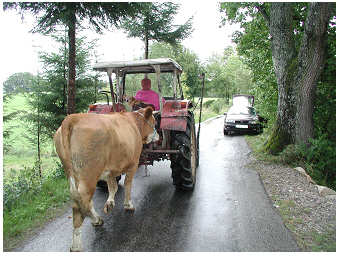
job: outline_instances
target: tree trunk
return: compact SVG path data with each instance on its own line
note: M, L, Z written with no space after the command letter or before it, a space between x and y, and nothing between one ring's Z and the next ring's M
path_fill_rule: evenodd
M148 59L149 51L148 52L149 46L148 30L146 28L145 37L145 59Z
M63 79L64 77L63 84L63 93L62 97L63 99L62 104L63 114L67 113L67 93L66 95L67 87L67 81L66 83L67 77L67 67L68 63L66 62L67 54L67 42L66 37L67 39L66 30L65 28L65 36L64 51L65 57L64 55L63 62Z
M76 36L75 32L76 28L76 20L75 9L74 12L70 15L71 17L68 28L69 46L69 71L68 80L67 101L67 113L68 115L74 113L75 113L75 100L76 88L75 84L76 76L76 44L75 40Z
M275 2L271 4L270 23L270 32L272 39L272 57L278 85L278 105L277 120L271 136L265 147L269 153L276 154L281 151L289 144L302 142L308 146L309 144L309 139L314 137L313 113L315 104L316 88L324 66L326 54L325 53L325 39L329 22L335 7L333 3L310 3L308 9L308 14L306 22L303 40L300 47L299 54L295 51L293 28L293 4L288 2L282 3Z
M276 154L293 141L295 120L294 122L296 109L295 107L294 92L292 80L296 72L297 54L294 46L293 23L293 4L288 2L283 3L275 2L271 4L270 17L270 25L271 43L273 64L276 75L278 87L278 106L276 123L271 136L265 148L267 150L272 154Z
M314 132L313 115L316 97L316 93L317 85L322 73L326 59L326 38L328 25L334 9L334 3L325 2L309 3L307 20L305 26L305 31L302 43L300 47L299 62L300 67L297 77L297 102L296 123L295 143L300 143L301 142L308 146L310 145L310 138L314 138Z

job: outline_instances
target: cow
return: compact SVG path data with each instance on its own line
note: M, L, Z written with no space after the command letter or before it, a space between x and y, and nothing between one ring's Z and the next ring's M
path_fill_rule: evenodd
M115 205L114 197L118 187L115 177L125 174L124 188L125 192L124 208L129 211L133 211L134 207L131 201L130 193L134 175L138 167L140 154L141 154L143 145L158 140L159 137L154 127L155 120L151 106L136 112L125 112L106 114L87 113L71 114L66 117L57 131L54 138L56 149L59 157L62 163L70 185L70 196L74 203L72 208L73 212L73 236L70 251L82 251L82 226L85 217L90 217L93 226L100 226L104 223L95 210L94 210L92 198L94 194L98 180L104 180L108 183L109 196L104 206L104 213L110 213Z

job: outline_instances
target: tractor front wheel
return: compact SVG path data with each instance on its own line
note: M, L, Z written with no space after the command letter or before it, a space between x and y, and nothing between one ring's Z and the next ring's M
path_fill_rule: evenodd
M194 117L192 112L189 112L189 116L187 118L187 127L185 132L177 131L171 131L171 150L179 150L179 153L175 154L171 154L171 163L173 183L177 188L190 190L194 189L195 184L196 180L196 170L198 163L198 151L196 137L195 126L195 122Z

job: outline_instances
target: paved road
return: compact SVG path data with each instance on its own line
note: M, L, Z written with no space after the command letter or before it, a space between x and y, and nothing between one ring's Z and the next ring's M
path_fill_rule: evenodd
M122 182L116 195L116 206L114 212L109 215L105 215L102 209L108 195L107 192L97 189L94 198L95 208L105 222L103 227L93 228L89 220L85 219L83 233L83 251L119 251L132 252L159 251L194 252L267 251L300 251L292 235L282 222L264 188L258 173L246 167L250 160L250 151L245 140L242 136L224 136L222 132L223 119L221 116L202 124L200 146L200 165L197 171L197 181L195 190L191 192L178 191L173 188L169 161L157 162L153 166L148 168L149 177L145 177L144 168L140 167L136 174L132 191L132 200L136 209L134 212L125 212L123 208L123 196L124 192ZM72 232L71 208L67 213L58 218L47 226L42 232L15 251L36 251L40 252L57 251L61 252L69 251Z

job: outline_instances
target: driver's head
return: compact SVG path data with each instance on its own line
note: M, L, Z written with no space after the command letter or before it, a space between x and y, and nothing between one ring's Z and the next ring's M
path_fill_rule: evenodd
M151 80L147 78L145 78L141 81L141 85L143 89L144 90L150 90L151 86Z

